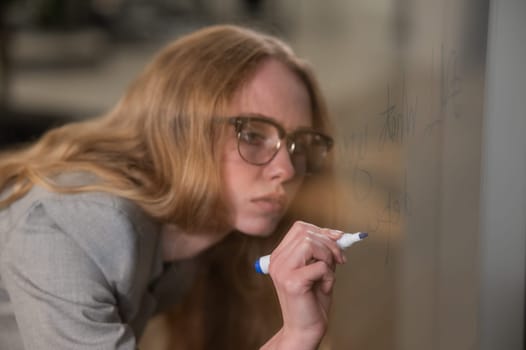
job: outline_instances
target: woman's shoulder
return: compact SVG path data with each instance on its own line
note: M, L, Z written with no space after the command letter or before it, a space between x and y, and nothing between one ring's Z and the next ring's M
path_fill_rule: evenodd
M76 228L83 222L93 225L97 223L107 224L128 222L141 232L152 228L147 226L155 225L152 219L136 204L130 200L108 192L90 191L75 193L62 193L53 191L36 184L26 195L10 205L9 210L3 215L9 215L11 224L15 224L21 220L28 220L39 215L46 215L61 222L65 228L71 227ZM53 180L60 186L69 187L89 185L94 184L98 181L96 176L83 172L76 172L59 175ZM40 206L45 210L36 210Z
M138 206L131 201L127 199L108 192L94 191L88 191L77 193L61 193L50 191L35 185L31 192L40 200L60 206L65 207L79 203L85 203L87 207L101 207L110 210L115 210L135 218L141 211ZM90 185L95 185L100 181L98 177L88 172L73 172L60 175L53 179L59 186L68 187L74 187Z
M0 234L2 241L0 248L19 242L26 244L41 241L30 237L63 237L73 243L86 253L97 265L120 271L108 271L112 276L134 275L135 265L141 259L152 260L158 243L158 225L141 210L139 206L127 199L106 192L87 192L68 194L54 192L40 186L34 186L26 195L10 205L8 209L0 212ZM68 185L90 180L82 176L59 179Z

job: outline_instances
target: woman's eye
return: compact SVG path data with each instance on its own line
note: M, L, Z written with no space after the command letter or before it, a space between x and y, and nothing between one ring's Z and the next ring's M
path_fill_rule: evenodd
M302 142L300 141L295 143L294 152L296 154L302 154L306 153L308 146L309 145L304 142Z
M245 131L241 133L241 137L240 137L242 141L252 145L262 145L265 143L266 139L265 135L262 134L254 131Z
M310 146L312 142L310 138L305 135L299 135L301 136L295 138L294 143L295 145L294 152L299 154L300 153L306 153Z

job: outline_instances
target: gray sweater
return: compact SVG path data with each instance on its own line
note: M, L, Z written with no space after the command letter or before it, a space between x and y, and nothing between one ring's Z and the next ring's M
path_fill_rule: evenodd
M176 302L193 276L193 262L171 264L169 268L163 268L159 231L160 227L137 206L125 199L103 193L57 194L35 186L27 195L0 212L0 349L12 350L25 349L134 349L149 317L156 311L163 295ZM86 176L77 174L61 180L70 183L84 183Z

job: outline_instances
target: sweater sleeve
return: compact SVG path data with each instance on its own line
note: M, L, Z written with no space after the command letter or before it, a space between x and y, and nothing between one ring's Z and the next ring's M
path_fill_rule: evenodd
M119 288L130 288L133 277L137 245L135 241L134 229L127 217L116 208L92 203L78 202L63 208L49 203L37 202L28 212L26 217L17 227L1 253L0 272L13 306L20 333L26 349L91 349L136 349L136 340L131 328L123 321L119 311Z

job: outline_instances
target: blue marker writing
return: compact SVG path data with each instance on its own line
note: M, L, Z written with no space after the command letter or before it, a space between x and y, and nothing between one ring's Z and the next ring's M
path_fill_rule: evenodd
M362 232L358 232L356 233L344 233L336 242L341 249L345 249L349 247L353 244L362 240L368 236L368 233ZM263 274L268 274L268 272L270 261L270 255L266 255L261 257L256 261L254 265L256 272Z

